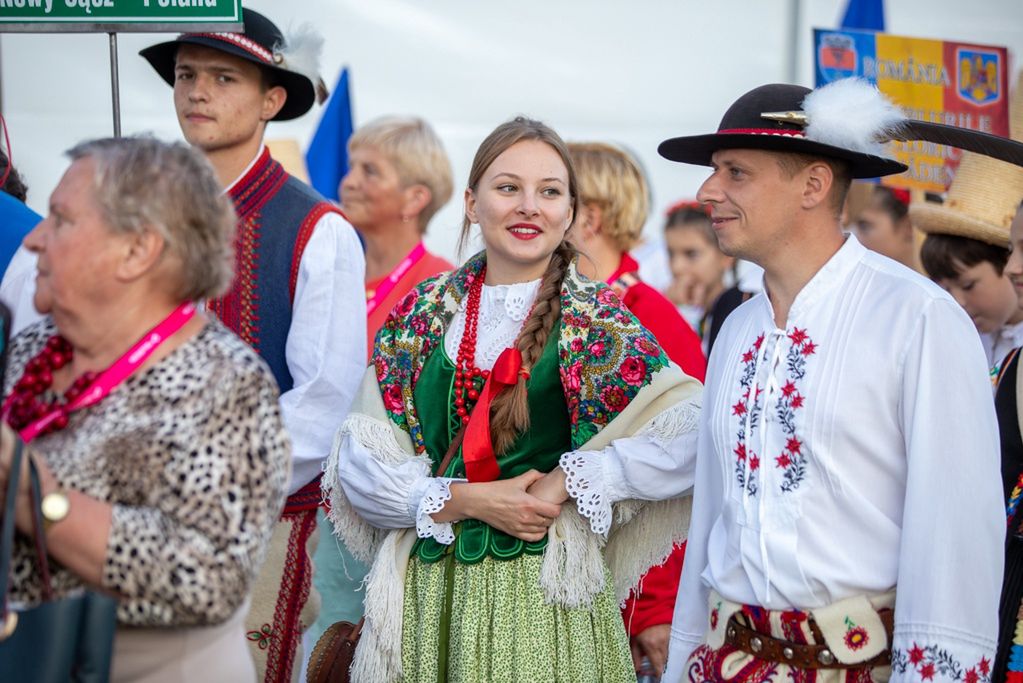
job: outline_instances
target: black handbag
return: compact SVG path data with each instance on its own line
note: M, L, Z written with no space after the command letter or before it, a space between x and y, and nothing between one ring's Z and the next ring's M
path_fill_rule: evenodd
M34 512L34 534L37 559L42 578L45 603L33 608L18 612L10 611L7 603L15 526L15 505L24 447L18 438L12 460L0 530L0 681L24 683L103 683L109 680L114 634L116 626L116 599L91 591L87 591L57 600L52 600L52 589L41 516L39 478L35 463L29 458L30 485Z

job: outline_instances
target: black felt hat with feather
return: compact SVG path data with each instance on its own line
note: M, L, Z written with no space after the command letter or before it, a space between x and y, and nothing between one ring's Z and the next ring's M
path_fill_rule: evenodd
M873 85L863 79L851 78L836 81L815 90L796 85L776 84L761 86L744 94L727 110L716 133L672 138L661 143L657 151L667 159L699 165L710 165L713 153L722 149L756 149L814 154L846 161L854 178L869 178L905 172L907 166L884 155L884 143L894 140L924 140L975 152L1023 166L1023 144L1010 139L966 129L909 119Z

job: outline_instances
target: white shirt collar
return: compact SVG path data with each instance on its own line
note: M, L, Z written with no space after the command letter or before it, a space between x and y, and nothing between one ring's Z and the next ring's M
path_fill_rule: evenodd
M825 297L847 277L862 259L867 250L852 233L846 233L843 245L817 272L801 289L790 308L786 324L791 325L793 320L797 320L818 302L821 298ZM768 313L773 321L774 313L765 282L764 291L764 302Z

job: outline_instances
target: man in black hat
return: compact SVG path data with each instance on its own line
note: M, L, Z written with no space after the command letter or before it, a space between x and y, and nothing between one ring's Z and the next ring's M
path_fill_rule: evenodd
M262 144L267 122L293 119L306 113L316 100L317 62L322 39L309 29L286 37L269 19L249 9L243 9L245 32L184 34L140 52L173 89L176 112L185 138L205 153L233 201L239 217L235 280L227 296L208 302L208 309L259 352L276 376L281 392L281 411L293 443L293 466L288 499L256 585L246 627L261 681L290 681L300 668L299 639L316 618L319 598L310 599L316 510L321 500L319 477L335 431L348 410L365 365L364 259L356 234L338 210L308 186L286 173Z
M1000 507L997 431L983 353L969 319L948 295L912 270L868 250L842 231L838 218L850 179L903 172L906 167L883 156L879 139L901 116L871 85L846 81L814 91L791 85L762 86L744 95L727 111L716 134L668 139L658 149L667 159L712 167L697 196L710 207L721 250L764 267L764 292L741 305L724 323L709 362L700 435L692 521L664 681L876 680L890 671L893 681L989 681L996 636L1004 520Z

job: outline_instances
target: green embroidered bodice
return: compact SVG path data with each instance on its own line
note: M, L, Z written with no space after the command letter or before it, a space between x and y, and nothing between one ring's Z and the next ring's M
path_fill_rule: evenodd
M518 438L506 452L498 456L502 479L513 478L533 468L547 473L556 467L561 455L571 449L571 434L568 409L564 398L558 364L558 334L552 334L528 381L528 401L530 416L530 429ZM455 411L453 382L455 369L442 344L438 344L426 361L413 393L423 431L426 448L436 470L460 426L460 419ZM524 553L541 554L546 546L547 538L537 542L525 542L491 527L480 520L466 520L454 526L456 539L450 548L432 539L417 539L412 551L424 562L437 562L448 552L453 552L458 562L469 564L480 562L487 555L500 560L514 559ZM434 475L465 478L465 471L460 449L451 460L447 472Z

